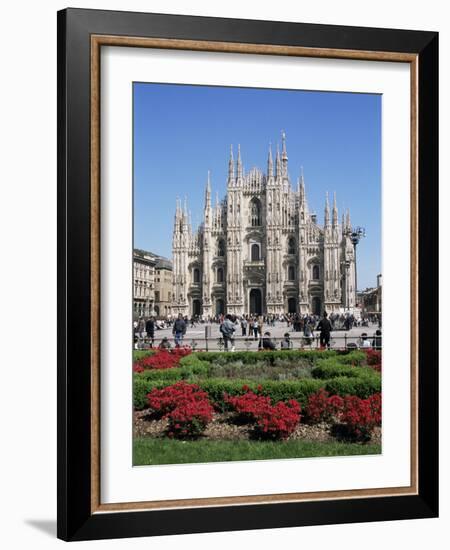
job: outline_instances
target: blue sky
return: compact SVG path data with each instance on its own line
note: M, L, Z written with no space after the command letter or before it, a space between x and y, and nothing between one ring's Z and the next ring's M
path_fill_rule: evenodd
M213 202L217 190L221 199L225 194L230 143L236 151L239 142L245 171L257 166L265 171L269 142L275 147L281 140L281 130L286 132L290 177L294 186L303 166L309 209L317 212L319 223L323 223L325 192L336 193L340 218L345 208L350 208L352 224L366 227L366 236L358 246L358 289L376 285L376 275L381 272L381 95L319 92L140 83L134 83L134 246L171 258L171 240L176 197L187 198L194 226L201 221L207 172L211 171Z

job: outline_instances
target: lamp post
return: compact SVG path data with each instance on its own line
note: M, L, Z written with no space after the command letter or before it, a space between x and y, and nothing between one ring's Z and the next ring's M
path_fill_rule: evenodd
M357 266L356 247L359 242L361 238L365 237L365 228L358 226L352 229L351 229L349 233L350 239L354 247L355 272L355 296L357 296Z

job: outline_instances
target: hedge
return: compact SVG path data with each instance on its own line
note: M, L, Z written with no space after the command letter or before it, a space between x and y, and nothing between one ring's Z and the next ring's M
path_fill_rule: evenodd
M291 350L258 353L243 351L233 352L201 352L193 353L182 358L179 367L159 370L148 369L142 373L134 375L134 405L136 409L144 409L147 404L146 395L154 388L159 388L171 385L178 380L185 380L199 385L221 409L225 407L222 394L237 395L244 393L241 386L246 385L255 392L260 387L259 393L270 396L274 402L290 399L296 399L305 407L309 395L324 387L332 395L353 395L364 398L381 391L381 376L371 368L351 365L365 365L366 355L359 351L340 353L336 351L312 351ZM313 378L281 381L269 380L258 381L245 379L245 364L250 365L262 360L274 365L275 359L297 358L308 361L312 368ZM225 365L231 361L244 363L242 377L238 379L221 378L217 377L209 378L215 365ZM153 351L134 352L142 357L153 353Z
M338 377L330 380L322 381L325 382L324 388L332 395L338 395L342 396L349 395L353 395L361 398L362 399L366 399L375 393L381 392L381 377L364 377L358 378Z
M327 362L320 363L320 364L312 369L312 375L314 378L325 379L330 379L340 377L356 378L367 377L374 377L379 379L380 375L370 367L363 367L351 366Z
M340 377L329 380L313 379L305 379L281 382L269 380L259 383L254 381L222 379L218 378L194 381L200 388L207 392L211 400L223 411L226 407L223 398L224 391L230 395L240 395L244 393L243 386L248 386L251 390L271 397L274 402L296 399L305 408L309 396L324 387L330 394L343 396L348 395L354 395L362 398L366 398L373 394L381 391L381 379L369 378L354 378ZM172 385L174 381L145 379L136 375L134 385L134 407L141 410L147 406L146 395L154 388L160 388Z
M367 358L364 352L357 350L351 351L341 352L338 357L338 363L346 365L352 365L359 366L367 364Z
M259 352L251 351L221 352L199 352L187 357L196 357L200 360L219 365L223 365L228 363L241 361L245 364L253 364L259 362L264 361L270 364L274 363L276 359L296 358L304 360L314 364L319 360L338 356L338 352L334 350L325 351L311 350L287 350L283 351L279 350L277 351L263 351Z

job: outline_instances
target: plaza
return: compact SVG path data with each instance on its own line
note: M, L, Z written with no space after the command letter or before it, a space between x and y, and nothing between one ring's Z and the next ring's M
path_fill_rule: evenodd
M223 349L223 342L218 323L197 323L193 326L188 322L183 345L198 349L215 351ZM313 331L313 338L310 345L305 344L303 333L294 331L291 324L288 328L287 322L281 321L276 321L274 326L265 322L262 329L262 334L269 332L277 348L280 349L280 344L284 337L284 334L289 333L293 349L314 349L319 347L319 331ZM343 349L350 344L360 346L361 334L366 333L371 343L378 327L377 323L367 326L356 326L348 331L341 330L331 331L330 348ZM242 336L242 331L240 325L236 323L236 328L234 341L236 350L258 351L259 337L254 338L253 333L249 334L248 327L246 336ZM154 347L158 347L162 339L167 337L173 348L174 341L171 327L155 330ZM144 337L144 347L148 346ZM208 330L208 338L204 337Z

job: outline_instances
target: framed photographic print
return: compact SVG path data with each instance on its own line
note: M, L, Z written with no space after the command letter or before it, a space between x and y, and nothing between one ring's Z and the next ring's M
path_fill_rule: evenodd
M438 515L437 229L438 37L434 32L364 28L137 13L69 9L58 12L58 202L59 206L58 537L75 540L433 517Z

